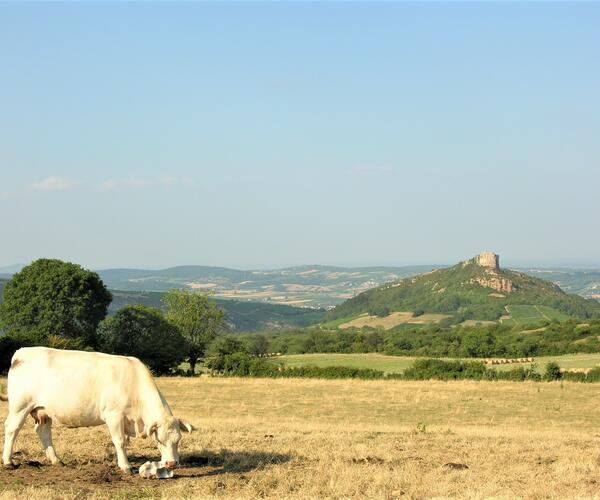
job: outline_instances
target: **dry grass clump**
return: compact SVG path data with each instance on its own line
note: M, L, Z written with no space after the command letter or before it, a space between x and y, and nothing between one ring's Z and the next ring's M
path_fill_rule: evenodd
M453 382L275 380L202 378L198 379L171 378L158 381L175 412L200 426L199 432L183 439L181 450L184 462L177 479L160 482L120 476L115 470L109 436L104 427L89 429L55 429L55 444L68 466L60 469L34 463L45 461L30 421L17 441L18 459L23 465L16 471L0 471L0 498L103 498L107 497L220 498L409 498L442 497L480 498L487 497L565 498L597 496L600 478L600 419L596 418L600 384ZM159 456L151 441L133 440L129 453L135 466ZM4 419L7 404L1 404L0 413Z

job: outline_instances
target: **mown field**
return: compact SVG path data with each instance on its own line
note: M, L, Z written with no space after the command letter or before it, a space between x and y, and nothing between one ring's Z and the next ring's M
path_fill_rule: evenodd
M597 497L600 483L600 421L597 417L600 384L476 382L443 382L229 379L204 377L192 379L172 378L157 381L176 413L194 422L201 430L183 440L181 448L183 463L176 479L163 481L144 480L137 476L122 476L115 470L108 434L104 427L88 429L55 428L55 444L67 466L58 469L46 465L31 422L27 422L17 443L19 470L0 470L0 498L259 498L397 498L456 497L554 498ZM149 440L134 439L129 452L136 466L159 455ZM6 403L0 403L0 416L6 416Z
M367 368L381 370L388 373L401 372L407 368L418 358L412 357L394 356L372 353L346 354L328 353L318 354L285 355L272 358L272 362L280 362L288 366L305 366L309 365L322 367L333 366L345 366L355 368ZM558 363L560 367L565 369L586 368L594 368L600 366L600 353L586 354L582 353L556 356L535 357L534 362L538 371L543 372L547 363L553 361ZM526 366L530 364L528 364L487 365L491 368L502 370L508 370L520 366Z

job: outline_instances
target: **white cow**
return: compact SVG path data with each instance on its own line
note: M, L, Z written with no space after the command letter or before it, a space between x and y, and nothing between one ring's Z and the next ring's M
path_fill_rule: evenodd
M28 414L34 418L36 431L51 464L60 464L52 444L51 425L54 420L68 427L86 427L104 424L108 426L117 453L118 467L124 471L132 471L124 448L129 436L151 437L157 442L163 461L167 467L173 468L179 463L178 444L181 438L181 431L191 432L195 429L190 423L174 417L169 406L157 387L150 372L142 362L135 358L92 352L61 350L40 347L20 348L14 354L8 376L8 396L1 395L0 399L8 400L9 411L5 424L5 440L2 461L7 468L13 466L11 459L14 442Z

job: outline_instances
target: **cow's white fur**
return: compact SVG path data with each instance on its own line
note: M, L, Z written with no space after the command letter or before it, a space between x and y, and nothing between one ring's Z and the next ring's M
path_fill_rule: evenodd
M47 458L54 464L60 463L52 444L51 425L54 420L69 427L86 427L107 424L117 453L118 466L124 470L131 470L125 451L127 436L152 436L157 443L162 456L162 462L174 467L179 461L178 444L181 438L181 431L192 432L193 425L174 417L168 404L158 389L151 374L144 364L136 358L91 352L60 350L41 347L21 348L14 353L8 376L8 400L9 412L5 422L5 440L3 454L4 465L12 465L11 458L14 442L28 414L34 418L36 431L45 450Z

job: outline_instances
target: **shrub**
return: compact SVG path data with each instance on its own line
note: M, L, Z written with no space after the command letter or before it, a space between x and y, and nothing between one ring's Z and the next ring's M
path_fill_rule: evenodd
M405 370L404 375L405 379L420 380L436 379L443 380L472 379L480 380L486 378L487 370L484 364L480 362L446 361L439 359L421 359L414 362L412 366Z
M336 379L359 379L368 380L381 379L385 378L384 372L379 370L355 368L339 366L324 367L308 366L284 368L277 371L276 376L290 378L296 377L303 378Z
M544 375L544 379L549 381L561 379L562 375L560 367L556 362L549 362L546 366Z
M390 312L389 308L385 306L381 305L375 305L370 308L369 307L368 313L372 316L382 317L386 317L389 316Z
M231 336L222 336L224 337L219 337L209 346L207 354L207 360L206 364L209 369L218 373L222 373L225 369L226 358L234 354L242 353L248 356L248 351L245 343L238 339ZM232 361L228 361L230 364Z
M496 371L496 380L519 381L541 381L542 379L541 375L537 371L535 365L530 365L532 366L526 368L522 367L515 368L507 371ZM494 369L489 371L495 371Z
M598 367L593 369L586 374L586 381L589 382L600 382L600 367L599 369Z

